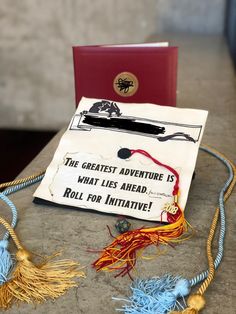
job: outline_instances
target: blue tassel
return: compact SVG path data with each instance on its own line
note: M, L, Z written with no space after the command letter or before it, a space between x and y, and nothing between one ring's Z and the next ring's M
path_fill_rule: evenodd
M10 254L7 249L8 245L8 241L6 240L0 240L0 286L8 280L8 277L13 266L13 262Z
M127 300L116 298L112 299L118 300L122 300L128 302L128 304L124 305L122 309L118 309L116 310L121 311L127 314L165 314L175 309L177 310L181 310L185 307L176 299L181 298L182 303L184 303L184 297L190 293L190 284L188 280L180 277L176 277L167 274L162 277L159 277L146 280L136 280L133 284L131 288L133 295Z

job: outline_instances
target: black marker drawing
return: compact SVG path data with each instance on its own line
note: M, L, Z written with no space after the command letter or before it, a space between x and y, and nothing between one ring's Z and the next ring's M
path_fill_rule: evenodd
M134 87L134 82L132 80L128 80L128 78L123 78L125 79L120 78L119 77L118 82L115 83L117 86L120 92L128 93L129 92L129 88L132 87Z
M197 142L188 134L186 134L182 132L178 132L165 136L156 138L158 139L158 140L163 142L171 139L180 140L186 140L192 142Z
M161 127L154 125L140 122L136 122L135 119L121 119L117 117L116 118L110 117L112 118L108 119L105 117L101 117L93 116L86 114L83 119L82 121L83 125L84 123L88 125L95 126L103 128L116 129L131 131L143 133L148 134L164 134L165 132L165 127Z
M70 126L70 130L90 131L93 129L99 129L110 130L118 132L123 132L156 138L159 142L165 142L170 140L181 141L185 141L195 143L199 140L202 129L202 125L196 125L177 123L165 121L159 121L130 116L122 116L119 108L116 103L103 100L93 104L89 111L83 111L73 117L72 122ZM164 136L160 136L160 134L165 134Z
M112 115L118 116L122 115L121 114L120 110L116 103L115 102L111 102L104 100L102 100L102 101L94 103L90 109L89 108L89 112L94 113L98 113L107 112L109 117L114 116Z

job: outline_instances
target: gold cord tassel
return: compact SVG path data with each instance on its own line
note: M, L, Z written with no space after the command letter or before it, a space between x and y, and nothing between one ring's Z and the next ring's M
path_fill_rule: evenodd
M5 284L4 284L0 286L0 309L8 309L10 306L12 302L13 296L10 292L7 285Z
M199 294L192 294L194 295L190 295L187 301L188 308L187 308L182 311L173 311L169 314L198 314L200 310L201 310L204 308L205 304L205 300L203 296Z
M48 298L54 299L64 294L69 288L77 286L77 283L72 279L76 277L85 277L84 272L78 269L79 263L69 260L51 261L52 257L43 263L36 265L31 260L31 254L22 247L14 231L8 223L4 219L0 217L0 223L4 225L9 232L18 250L16 254L17 265L16 265L12 275L12 278L1 286L0 287L0 308L7 309L14 302L23 301L29 303L39 303L46 300ZM57 256L59 254L55 254L53 257Z

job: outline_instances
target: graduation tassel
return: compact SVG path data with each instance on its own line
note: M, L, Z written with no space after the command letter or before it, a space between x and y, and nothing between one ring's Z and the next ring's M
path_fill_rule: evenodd
M0 309L7 309L10 305L12 300L12 296L10 292L6 288L5 283L9 280L10 274L13 268L14 264L12 257L8 250L8 244L9 232L6 232L4 235L2 240L0 240ZM17 210L15 206L8 197L4 193L0 193L0 199L4 201L10 208L12 212L12 217L11 228L15 228L17 221Z
M65 293L68 289L78 285L73 279L75 277L84 277L84 273L78 269L79 263L69 260L55 261L51 261L52 258L45 259L42 263L36 265L32 261L32 256L21 244L14 231L8 223L4 219L0 217L0 222L8 231L17 248L16 259L17 263L14 269L10 280L9 280L0 286L0 304L2 308L6 308L10 306L12 302L23 301L28 303L32 302L39 303L46 300L48 297L54 299ZM58 255L59 254L55 254L54 257Z
M7 249L8 247L8 241L6 240L0 240L0 285L1 285L5 282L6 282L13 265L13 262L10 254Z
M19 179L9 182L0 184L0 189L7 187L3 192L0 192L0 199L11 209L12 215L12 219L11 226L14 230L17 222L17 210L14 204L7 196L8 195L30 185L42 179L44 173L42 171L41 173L33 175L27 178ZM11 255L8 251L8 244L9 232L6 232L2 240L0 240L0 286L7 281L14 264Z
M229 177L221 191L219 197L219 206L215 211L208 237L207 244L208 270L204 271L191 279L186 279L179 276L174 276L167 274L161 277L156 277L149 279L136 279L131 286L132 294L128 299L114 298L112 299L126 301L127 303L121 309L117 309L127 314L165 314L169 313L174 314L198 314L204 307L206 303L204 296L203 296L206 290L209 286L214 277L215 271L221 263L223 256L225 231L226 229L224 202L229 198L236 183L236 169L234 164L224 156L215 150L206 146L202 146L200 149L209 153L224 163L228 169L229 173ZM217 224L220 218L220 227L217 256L214 261L212 254L212 242L214 237ZM186 303L184 298L190 294L192 287L204 281L196 293L189 296Z
M75 277L84 277L84 273L78 270L79 263L67 260L55 262L48 262L53 258L44 259L43 263L36 265L32 264L30 253L23 248L20 243L13 230L17 221L17 210L14 204L9 199L7 195L11 194L41 180L44 176L44 172L30 176L26 178L19 179L9 182L0 184L0 189L7 187L0 195L0 198L11 208L13 217L12 219L11 228L4 219L0 218L2 223L8 230L5 234L2 241L0 241L0 309L6 309L10 307L12 303L22 301L39 303L47 298L55 298L61 295L69 288L77 285L72 279ZM18 265L14 268L10 253L7 251L9 232L16 242L18 250L16 257ZM9 275L12 269L14 269L13 274ZM55 257L60 254L56 254L52 257Z
M13 267L13 261L11 255L8 250L8 241L6 240L1 240L0 243L0 309L7 309L10 305L12 300L12 296L10 292L6 287L5 283L9 280L10 273Z
M0 285L1 285L7 281L11 271L13 267L13 261L11 255L8 250L8 242L9 234L7 231L4 235L2 240L0 240ZM12 213L12 220L11 224L12 228L15 228L17 221L17 210L15 206L8 197L4 194L0 192L0 199L4 201L10 208Z
M176 170L171 167L160 162L154 158L147 152L143 150L131 150L124 148L119 150L118 157L124 159L128 158L137 153L143 155L151 160L156 164L165 168L171 172L175 177L175 182L172 194L174 199L173 203L164 205L163 212L166 212L167 216L168 225L152 227L153 228L142 228L126 232L116 237L112 243L104 248L99 258L91 265L98 271L110 271L117 270L121 271L114 277L120 276L124 276L129 273L135 267L137 256L137 252L151 245L168 244L180 242L189 238L189 235L183 236L183 235L188 229L189 225L185 219L183 211L180 208L178 203L179 191L179 175Z
M177 221L169 225L162 226L150 228L146 228L138 229L126 232L120 235L109 245L103 249L102 254L99 259L95 261L92 265L96 268L97 271L105 270L106 271L121 270L116 276L123 276L127 274L135 267L137 255L137 251L145 248L152 244L155 245L164 244L166 245L174 242L174 243L183 241L189 238L189 236L183 237L182 238L182 234L187 231L188 227L187 222L186 222L182 211L178 215Z

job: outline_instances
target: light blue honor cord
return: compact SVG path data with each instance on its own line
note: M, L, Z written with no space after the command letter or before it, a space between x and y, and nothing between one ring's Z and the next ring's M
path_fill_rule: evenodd
M0 199L8 205L11 210L12 214L12 218L11 227L14 229L16 225L17 221L17 210L15 206L11 200L3 193L0 192ZM4 235L2 240L7 240L9 237L9 233L7 230Z
M17 213L17 209L15 205L13 203L7 196L33 184L37 182L41 181L44 176L44 174L42 174L33 179L31 179L23 183L9 187L2 192L0 192L0 199L4 201L10 208L12 213L12 218L11 227L14 229L16 225L17 221L17 217L18 217ZM5 234L4 233L3 240L7 240L9 237L9 233L8 230Z
M0 285L4 284L5 283L9 280L11 272L14 266L14 260L8 250L8 244L9 232L7 231L4 235L2 240L0 240ZM27 181L17 185L9 187L2 192L0 192L0 200L1 200L7 204L11 210L12 214L12 216L11 227L14 229L16 225L17 221L17 209L14 204L8 197L7 195L13 193L31 185L32 184L37 182L43 178L43 175L41 175L37 177L36 178L27 180Z

